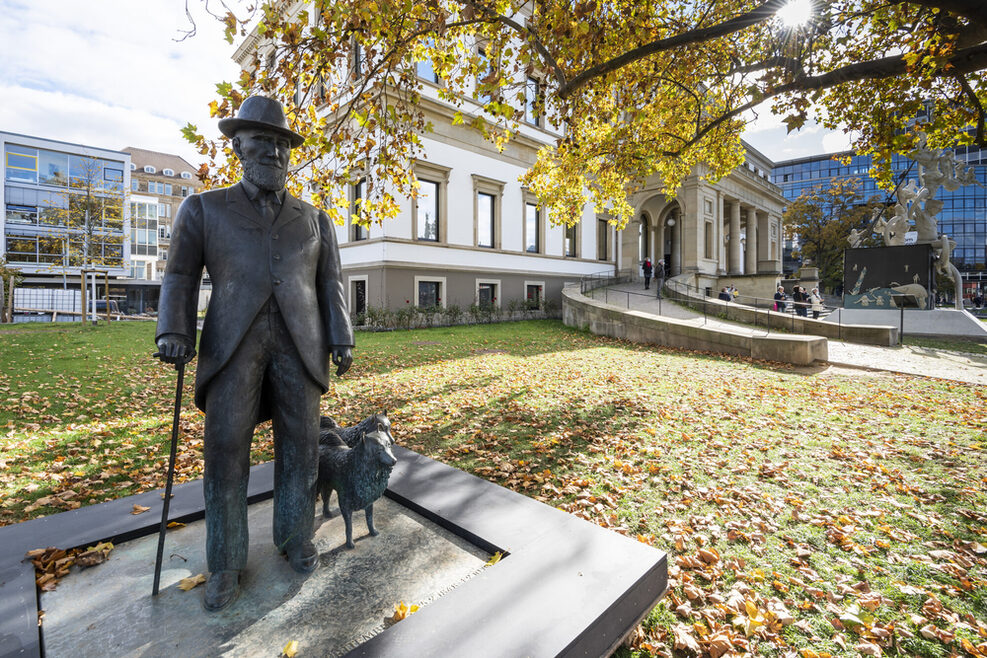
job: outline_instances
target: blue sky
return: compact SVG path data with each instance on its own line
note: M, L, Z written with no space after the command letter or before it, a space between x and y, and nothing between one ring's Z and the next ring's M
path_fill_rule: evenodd
M198 35L183 41L176 41L189 24L185 16L185 0L0 0L0 130L113 149L132 146L178 154L197 166L198 154L182 139L179 130L188 121L215 135L215 121L208 116L207 103L215 98L215 82L237 78L238 70L231 58L234 48L223 40L219 23L204 13L201 0L188 0L197 20ZM765 110L751 125L744 139L772 159L781 160L847 149L846 137L813 124L790 136L780 121Z

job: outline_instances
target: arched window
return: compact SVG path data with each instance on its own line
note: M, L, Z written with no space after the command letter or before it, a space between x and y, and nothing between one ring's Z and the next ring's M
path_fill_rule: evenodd
M647 214L642 214L640 218L639 229L639 260L642 261L650 255L650 222Z
M145 165L143 168L144 173L152 174L156 173L156 168L150 165Z
M174 176L174 171L171 169L167 168L162 171L163 175L168 176Z
M190 179L192 178L192 174L190 172L184 171L181 174L181 178L184 179Z

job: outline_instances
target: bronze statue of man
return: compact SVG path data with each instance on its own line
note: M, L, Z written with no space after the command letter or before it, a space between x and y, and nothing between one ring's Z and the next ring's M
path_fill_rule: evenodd
M330 357L341 376L352 363L353 334L345 302L338 249L333 226L324 212L285 193L290 148L299 146L304 138L290 130L279 102L254 95L243 102L236 117L218 122L243 167L243 180L235 185L186 198L175 218L168 263L161 289L156 339L161 360L172 363L188 362L195 354L198 288L204 266L212 282L212 293L201 334L194 403L205 412L204 483L208 577L203 604L208 611L219 610L233 602L239 590L239 574L245 568L248 547L247 498L250 447L256 423L272 418L275 454L273 540L295 570L306 574L316 567L319 556L312 542L318 456L319 400L328 387Z

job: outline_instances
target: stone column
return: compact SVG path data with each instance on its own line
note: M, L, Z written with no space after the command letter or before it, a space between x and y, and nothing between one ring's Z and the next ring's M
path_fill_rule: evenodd
M770 257L770 239L769 216L767 212L763 211L756 211L757 237L757 271L760 273L773 273L777 272L773 262Z
M672 242L671 246L672 258L672 274L675 275L682 273L682 232L683 228L682 223L682 213L676 210L669 216L675 220L675 224L672 228Z
M731 209L729 231L729 251L728 268L729 274L741 274L741 210L739 201L733 201L731 204Z
M721 192L717 191L716 203L714 213L714 254L717 260L716 273L720 275L726 274L726 267L724 245L724 219L725 215L724 208L724 199Z
M757 255L756 251L758 238L757 223L755 218L756 212L754 208L748 207L746 210L746 246L744 254L744 274L754 274L757 269Z

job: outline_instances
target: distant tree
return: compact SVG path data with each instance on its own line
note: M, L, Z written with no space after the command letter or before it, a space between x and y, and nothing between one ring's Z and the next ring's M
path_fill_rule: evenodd
M826 287L834 287L843 281L843 251L850 246L847 239L852 229L863 230L870 225L873 208L884 205L883 200L876 198L866 202L860 197L861 180L855 178L835 179L827 186L820 186L805 192L788 206L783 216L783 220L786 237L798 239L803 262L810 261L819 269L820 281ZM878 240L867 229L863 246L877 246Z
M9 267L6 262L4 256L0 255L0 322L8 322L14 320L7 317L7 300L6 296L10 288L10 282L13 281L15 286L22 280L19 270Z
M81 267L104 266L120 267L122 263L123 218L122 209L122 194L105 180L102 161L94 158L85 158L78 167L73 169L69 178L69 187L75 190L63 193L67 199L67 224L70 230L68 245L68 265Z
M918 118L933 148L985 141L987 15L982 0L449 0L397 1L391 0L269 0L237 17L224 1L219 17L230 42L254 29L260 48L238 83L221 83L211 109L214 117L231 116L248 93L275 95L289 106L293 127L309 138L294 159L316 190L316 199L340 222L348 206L343 190L360 176L367 179L367 194L361 205L365 221L396 216L401 196L413 196L418 189L411 162L423 154L422 135L430 129L425 90L434 82L437 95L461 111L453 121L472 125L501 147L517 135L525 122L556 126L564 136L544 149L523 181L549 208L552 222L575 223L586 200L608 210L622 227L631 214L626 194L645 179L657 175L670 195L698 164L713 181L731 172L745 157L740 138L748 113L767 101L792 131L813 117L832 129L846 123L859 152L873 155L877 176L890 184L890 154L911 151L917 135L907 127ZM184 132L211 161L200 172L214 184L233 181L238 167L226 141L206 141L191 124Z

